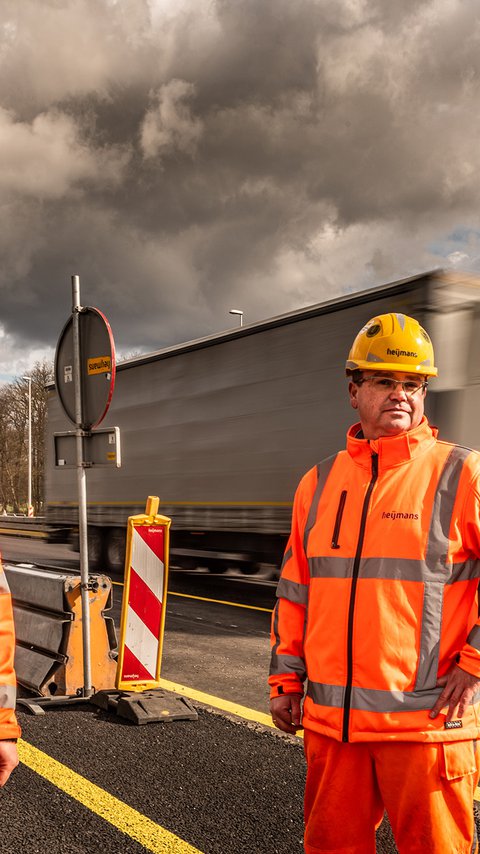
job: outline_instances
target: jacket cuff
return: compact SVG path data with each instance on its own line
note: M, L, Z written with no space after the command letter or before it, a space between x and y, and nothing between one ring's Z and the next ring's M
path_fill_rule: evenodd
M465 644L457 658L457 663L460 668L474 676L477 676L480 680L480 655L478 650L468 644Z
M283 695L296 694L303 696L304 692L303 686L300 682L297 686L290 684L286 687L281 685L272 687L270 693L270 699L273 699Z
M11 723L13 724L4 724L0 726L0 741L4 740L7 741L15 741L21 737L21 729L19 725Z

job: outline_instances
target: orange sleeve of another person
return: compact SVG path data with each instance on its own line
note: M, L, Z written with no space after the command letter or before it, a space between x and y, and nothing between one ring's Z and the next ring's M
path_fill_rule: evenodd
M16 692L16 679L14 667L15 638L12 603L11 597L6 578L0 558L0 740L20 737L21 731L15 716Z

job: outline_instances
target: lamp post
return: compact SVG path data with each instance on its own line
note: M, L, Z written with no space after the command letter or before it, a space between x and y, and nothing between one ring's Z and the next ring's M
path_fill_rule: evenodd
M239 317L239 324L241 328L243 325L243 311L241 310L236 309L232 309L228 312L232 315L240 316Z
M31 377L25 377L21 377L28 382L28 489L27 512L28 517L33 516L32 497L32 405L31 384L32 382Z

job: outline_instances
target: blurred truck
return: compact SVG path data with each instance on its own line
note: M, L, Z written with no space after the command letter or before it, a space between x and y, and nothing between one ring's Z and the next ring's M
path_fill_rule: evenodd
M87 474L87 494L91 567L113 571L123 568L126 518L144 511L147 495L160 496L160 512L172 518L171 564L222 571L231 566L250 574L262 567L278 567L288 534L293 494L299 478L310 466L344 446L346 430L356 418L348 403L344 365L352 341L363 324L374 315L393 311L414 315L429 332L434 342L439 378L431 380L425 406L431 422L440 428L440 437L479 448L480 390L480 281L471 276L433 271L145 355L119 363L112 405L101 427L120 427L122 468L91 467ZM61 526L73 546L79 540L76 470L54 466L53 433L72 429L61 408L54 388L50 389L48 413L46 483L46 520L57 530Z

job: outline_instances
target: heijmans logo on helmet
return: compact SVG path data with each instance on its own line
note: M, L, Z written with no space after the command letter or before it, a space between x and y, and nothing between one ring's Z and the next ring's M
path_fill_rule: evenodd
M393 349L387 348L387 355L391 355L399 357L407 357L418 358L418 354L416 352L397 349Z
M381 330L381 325L379 324L374 324L369 327L368 328L366 332L366 337L370 338L376 336Z

